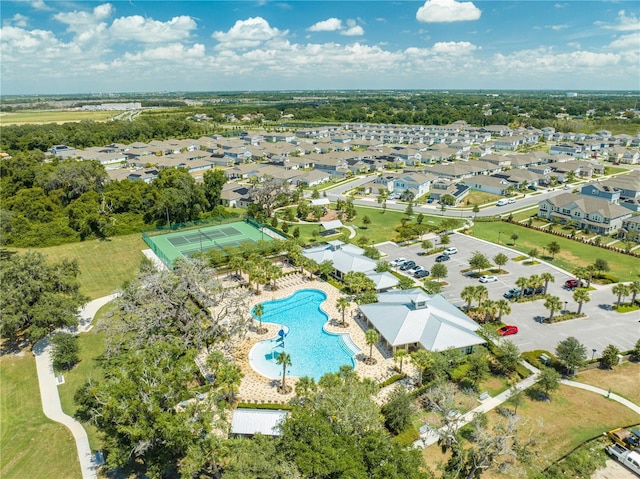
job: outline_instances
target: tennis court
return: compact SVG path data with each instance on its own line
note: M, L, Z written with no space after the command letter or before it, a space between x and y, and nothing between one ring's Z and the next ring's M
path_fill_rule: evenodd
M177 257L187 257L198 252L204 252L215 248L220 249L231 247L236 247L245 242L255 243L262 240L271 241L273 234L268 234L246 222L236 222L228 224L202 227L195 229L184 230L157 236L144 236L145 241L151 248L169 267Z

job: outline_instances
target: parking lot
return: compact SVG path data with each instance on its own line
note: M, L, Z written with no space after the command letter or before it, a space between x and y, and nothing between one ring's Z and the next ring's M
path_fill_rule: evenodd
M586 346L590 356L598 357L606 345L613 344L623 351L631 349L640 336L640 315L637 311L625 314L614 313L610 308L616 298L611 292L611 286L595 286L596 290L590 292L591 301L583 305L583 311L587 317L550 324L542 322L549 316L549 312L544 306L544 299L523 303L511 303L512 313L502 318L505 323L518 325L519 333L508 337L523 350L543 349L553 352L558 342L572 335ZM458 248L458 253L450 256L450 260L442 263L448 268L447 285L441 293L452 303L462 307L465 303L460 297L460 293L466 286L482 284L478 279L467 276L460 271L469 268L469 260L475 251L479 251L491 260L501 251L511 259L523 254L504 246L500 246L462 234L452 234L449 246ZM484 284L489 292L489 299L498 300L510 289L515 287L517 278L550 272L556 280L549 284L548 293L559 297L563 305L569 311L577 311L578 305L573 299L573 292L562 287L567 279L573 278L570 274L542 261L529 267L520 261L509 261L503 268L507 273L497 275L498 281ZM430 271L438 255L420 256L421 244L400 247L394 243L385 243L377 246L388 262L400 256L413 261Z

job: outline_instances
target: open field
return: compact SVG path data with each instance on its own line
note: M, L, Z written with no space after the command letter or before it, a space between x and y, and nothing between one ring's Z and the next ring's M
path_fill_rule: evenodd
M560 245L560 251L550 263L568 271L572 271L578 266L586 266L593 263L596 259L600 258L608 262L610 269L610 274L617 277L619 281L634 281L640 279L640 259L638 258L560 237L551 235L515 224L503 222L476 222L473 227L473 236L498 244L499 231L503 244L526 254L533 248L537 248L540 254L544 254L543 248L554 240ZM513 232L519 236L514 246L510 238ZM550 258L545 258L548 262Z
M628 408L591 392L562 385L557 392L553 393L551 401L541 402L525 399L522 405L518 407L518 414L521 419L520 436L525 437L529 434L535 434L540 440L540 453L534 456L534 470L540 471L586 440L619 426L640 422L640 417ZM435 466L438 462L446 460L447 456L442 454L440 449L435 445L425 449L423 455L428 464ZM482 476L489 478L506 478L514 476L490 471ZM488 414L490 420L497 420L498 414L493 411Z
M49 111L34 111L12 112L4 112L0 113L0 126L15 124L19 125L24 124L60 123L71 122L79 122L83 120L102 121L106 121L115 116L121 112L115 111L78 111L53 110Z
M640 372L640 363L626 362L612 370L593 369L579 372L574 379L577 381L607 389L637 404L640 404Z
M91 299L101 297L112 293L126 281L133 279L143 257L141 250L148 248L142 239L140 234L133 234L124 236L118 236L105 241L95 240L36 249L48 257L52 261L60 261L64 259L77 260L80 268L79 278L81 285L80 291ZM27 251L20 248L21 252Z
M29 352L19 356L0 356L0 377L2 378L0 392L1 403L0 414L1 443L0 466L0 476L4 479L45 478L76 478L81 476L80 467L74 441L71 434L63 425L55 423L45 417L42 408L34 357Z

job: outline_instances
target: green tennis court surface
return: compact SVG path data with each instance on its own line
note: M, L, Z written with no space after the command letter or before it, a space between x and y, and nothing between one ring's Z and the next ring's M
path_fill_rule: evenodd
M272 241L271 237L255 227L245 222L237 222L222 225L208 226L195 229L186 230L155 236L146 236L144 239L151 248L167 265L171 265L175 259L182 256L187 257L195 253L207 251L215 248L222 249L229 247L237 247L244 242Z

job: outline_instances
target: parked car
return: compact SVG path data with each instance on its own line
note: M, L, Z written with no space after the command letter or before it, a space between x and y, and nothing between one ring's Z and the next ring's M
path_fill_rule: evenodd
M444 250L443 254L449 256L455 254L457 254L458 250L454 247L450 247L445 250Z
M413 261L406 261L400 266L400 270L405 271L415 266L417 264Z
M427 202L428 204L432 204L434 202L434 198L428 198Z
M534 289L535 288L529 287L525 288L523 292L523 296L528 296L540 294L544 293L544 288L543 286L539 286Z
M536 191L537 191L537 187L534 185L530 185L527 187L529 190Z
M422 269L418 271L414 274L415 279L416 278L424 278L429 276L431 272L425 269Z
M450 256L445 254L444 254L437 256L435 259L436 262L442 262L450 260Z
M409 269L410 272L415 273L423 269L423 267L419 265L416 265L410 268Z
M499 279L495 276L491 275L485 275L480 277L479 281L482 283L496 282Z
M518 333L518 327L514 325L505 325L497 330L498 334L502 336L513 335Z
M582 280L574 279L569 279L571 280L567 280L564 284L565 288L572 289L585 286L585 284Z
M515 299L519 297L521 293L521 289L519 288L513 288L504 293L503 297L507 299Z
M392 261L390 264L393 267L402 265L403 263L407 261L403 256Z

